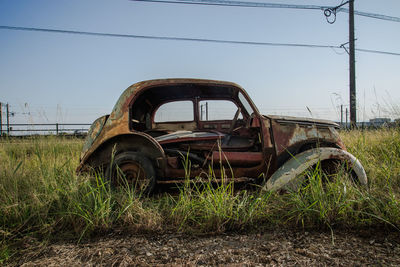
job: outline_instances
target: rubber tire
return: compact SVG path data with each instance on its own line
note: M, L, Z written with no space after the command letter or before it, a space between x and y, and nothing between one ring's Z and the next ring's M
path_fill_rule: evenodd
M337 160L333 159L331 160L325 160L321 162L321 166L323 173L324 171L326 175L331 175L335 176L342 171L344 171L343 175L344 174L346 174L349 176L346 178L350 178L352 183L357 186L361 184L359 179L356 173L350 168L349 167L349 163L344 160ZM334 164L336 166L328 165L330 164Z
M156 175L155 170L151 161L146 157L136 152L122 152L115 156L113 164L109 164L106 170L106 174L109 178L111 182L112 186L118 186L116 179L118 177L112 177L116 174L114 173L115 169L115 166L121 166L126 163L132 162L139 165L144 172L146 181L149 182L142 192L146 194L150 194L154 189L156 181Z
M345 165L347 165L345 161L332 159L327 159L329 160L325 160L321 161L319 166L320 170L317 171L321 171L324 173L323 178L330 178L329 180L323 180L322 183L333 182L335 181L331 179L332 178L336 178L337 173L341 171L340 168L344 168ZM355 186L360 185L360 182L355 172L350 169L345 169L347 170L343 170L345 174L347 174L351 180L351 181ZM316 170L317 166L315 165L310 167L309 166L309 170L312 174ZM310 182L305 179L302 183L302 187L305 187ZM330 165L332 164L336 165L334 166Z

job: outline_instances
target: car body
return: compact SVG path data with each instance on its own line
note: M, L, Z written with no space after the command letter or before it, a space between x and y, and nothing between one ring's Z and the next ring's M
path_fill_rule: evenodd
M295 177L277 178L276 173L294 176L294 169L300 169L311 164L307 157L317 153L327 159L346 160L358 170L357 174L363 183L367 182L364 170L359 162L346 151L337 131L338 125L332 121L280 116L267 116L261 114L244 89L235 83L220 81L197 79L160 79L136 83L125 90L115 105L110 115L100 117L91 126L82 151L78 173L94 168L105 170L114 164L120 166L123 173L133 179L151 181L147 188L151 189L158 183L176 183L188 178L202 177L213 166L224 166L224 168L213 168L216 176L237 181L253 179L260 177L269 180L272 176L269 187L274 188L282 187ZM296 155L305 162L299 166L292 163L290 171L284 169ZM113 176L111 169L107 175Z

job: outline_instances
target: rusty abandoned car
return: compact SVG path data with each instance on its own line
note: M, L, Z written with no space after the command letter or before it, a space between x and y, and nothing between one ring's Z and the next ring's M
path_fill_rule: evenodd
M367 185L367 177L361 164L354 156L347 152L336 130L338 125L330 121L302 118L261 115L245 90L236 84L229 82L195 79L161 79L136 83L125 90L120 97L110 115L101 116L92 124L85 142L77 172L83 172L95 168L103 170L113 180L117 169L132 183L145 183L147 192L151 192L156 184L169 183L177 183L184 180L185 176L191 178L200 177L208 172L210 166L227 166L226 177L235 181L242 181L264 177L266 189L273 190L280 189L293 183L298 175L319 162L346 162L355 181L363 185ZM215 177L221 177L221 167L214 167ZM187 158L191 165L185 165L183 158Z

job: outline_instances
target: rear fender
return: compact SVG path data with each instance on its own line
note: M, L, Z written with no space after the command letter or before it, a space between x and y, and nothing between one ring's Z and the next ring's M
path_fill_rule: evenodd
M153 163L155 168L159 170L164 170L165 155L163 148L161 146L155 139L148 135L143 133L133 133L129 134L118 135L113 137L107 140L96 149L91 154L86 160L82 161L77 170L78 172L83 171L89 167L94 168L101 167L105 165L110 163L113 151L115 146L115 151L116 155L123 152L131 151L138 152L150 159ZM163 160L156 160L161 157Z
M335 159L348 162L357 176L360 185L367 186L368 180L364 169L358 159L348 152L342 149L327 147L322 147L308 150L296 155L280 167L269 179L266 184L266 190L279 190L290 184L306 170L321 161L329 159Z

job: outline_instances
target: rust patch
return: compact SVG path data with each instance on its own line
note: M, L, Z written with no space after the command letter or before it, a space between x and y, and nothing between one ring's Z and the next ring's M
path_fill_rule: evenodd
M178 168L178 157L167 157L167 163L169 167L174 168Z
M213 161L217 164L221 163L225 164L229 163L230 165L245 166L252 166L260 164L263 160L263 154L260 152L225 152L215 151L212 153Z
M272 124L274 136L275 145L278 155L286 151L289 147L309 141L317 142L317 143L321 142L338 143L339 137L337 133L333 127L319 127L314 124L304 124L292 122L278 122L273 120ZM339 146L341 145L339 142Z

